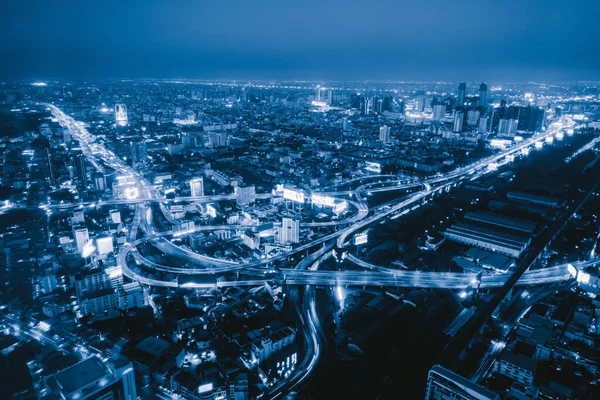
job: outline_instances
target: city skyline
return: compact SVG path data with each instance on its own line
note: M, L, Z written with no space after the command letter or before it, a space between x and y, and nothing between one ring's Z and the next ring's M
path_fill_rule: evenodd
M0 14L0 378L0 392L7 398L51 400L299 400L330 399L487 400L600 399L600 63L600 3L591 0L406 2L233 0L6 1Z

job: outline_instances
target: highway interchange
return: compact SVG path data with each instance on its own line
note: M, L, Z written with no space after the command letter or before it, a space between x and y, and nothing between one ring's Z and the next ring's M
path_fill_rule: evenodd
M292 376L270 389L269 397L276 398L301 387L306 381L317 362L322 344L313 286L379 286L450 289L461 290L478 285L482 288L497 288L503 286L511 274L486 274L412 271L399 270L371 264L351 255L348 250L353 236L376 222L410 212L441 193L469 180L474 180L491 171L490 165L507 163L509 158L522 153L565 129L562 121L553 123L546 131L514 145L506 150L443 175L420 181L400 179L390 175L377 175L371 179L385 179L382 186L378 181L363 185L354 190L320 192L327 195L343 198L356 210L356 214L346 220L302 224L307 227L336 226L336 231L272 257L249 263L242 263L205 256L176 245L166 238L189 235L196 232L226 229L237 231L248 227L243 225L226 225L200 226L184 232L173 230L157 231L149 203L158 203L167 221L174 222L165 204L171 202L210 202L235 199L234 195L166 198L159 193L142 174L129 166L95 140L82 123L76 121L52 104L45 104L63 127L68 129L73 137L79 141L84 154L97 169L109 168L122 175L132 177L141 191L138 199L118 199L83 205L98 207L123 204L135 204L136 212L127 243L122 246L118 255L118 263L126 277L148 286L193 289L236 286L255 286L273 282L292 286L290 299L296 300L296 307L304 332L307 354ZM587 263L575 263L537 270L529 270L518 280L517 285L539 285L570 281L576 278L578 268L586 267ZM138 251L138 247L149 242L163 253L185 259L192 267L160 264L147 259ZM365 199L366 193L376 191L399 191L403 196L395 202L369 209ZM330 271L318 270L320 263L330 257L360 267L362 271ZM293 268L273 269L272 263L312 249L313 251ZM144 269L163 272L159 277L146 275L137 265L144 265ZM45 208L65 209L82 204L59 204ZM242 272L243 278L232 280L230 272ZM257 199L269 199L272 193L257 194ZM300 286L306 286L302 301L298 292ZM146 233L138 240L138 230Z

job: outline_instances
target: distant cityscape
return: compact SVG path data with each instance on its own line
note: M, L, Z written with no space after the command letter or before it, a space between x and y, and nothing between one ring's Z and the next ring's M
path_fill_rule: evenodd
M148 79L74 81L25 79L0 81L0 341L3 399L197 399L226 400L265 399L600 399L600 82L287 81Z

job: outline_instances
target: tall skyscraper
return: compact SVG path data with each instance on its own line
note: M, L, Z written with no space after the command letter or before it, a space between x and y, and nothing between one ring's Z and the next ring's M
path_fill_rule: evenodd
M125 104L115 104L115 120L117 124L118 125L123 126L127 125L128 121L127 109Z
M425 108L425 101L426 103L425 95L421 95L423 94L416 96L416 111L421 112L423 112Z
M456 111L455 116L453 128L453 132L457 133L463 131L464 117L464 112L462 111Z
M500 400L500 396L443 367L436 365L429 371L427 385L425 400L445 400L449 399L458 400Z
M487 86L485 83L481 83L480 87L479 88L479 93L478 106L484 106L486 105L487 97Z
M513 136L517 133L518 121L519 120L513 119L500 119L499 121L498 134L506 136Z
M464 82L462 83L460 83L457 90L457 100L456 107L461 106L464 104L466 92L466 83Z
M485 133L489 132L489 117L485 116L480 118L478 126L478 132L481 133Z
M444 104L437 104L433 106L433 119L436 121L441 121L446 115L446 105Z
M239 186L235 188L235 191L237 199L237 204L244 205L251 204L255 202L256 196L255 185L249 186Z
M385 125L381 127L380 128L379 140L385 144L390 143L391 141L391 128L386 125Z
M531 132L540 131L544 123L545 111L541 108L530 105L526 107L518 107L518 131L524 131Z
M93 175L93 180L96 191L104 191L106 188L106 179L104 175L100 172L95 172Z
M85 246L89 241L89 236L88 229L79 224L73 227L73 233L75 241L76 242L77 252L81 254L82 253Z
M189 182L191 195L193 197L204 196L204 191L203 178L197 178L193 179Z
M469 110L467 114L467 122L469 126L476 126L478 122L480 116L480 112L477 110Z
M139 163L145 161L147 158L147 147L145 142L141 141L132 141L130 147L131 145L131 158L134 163Z
M80 154L75 155L74 159L75 169L77 180L77 187L80 189L85 189L88 183L87 170L85 157L82 153L78 153Z
M284 217L282 220L282 226L280 232L280 241L283 243L299 243L299 237L300 225L299 221L291 218Z

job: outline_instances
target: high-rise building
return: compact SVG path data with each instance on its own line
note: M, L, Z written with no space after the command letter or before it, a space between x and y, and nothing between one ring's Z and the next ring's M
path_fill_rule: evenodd
M518 120L514 119L500 119L499 121L498 134L508 136L514 136L517 132Z
M450 399L455 400L500 400L500 396L479 385L478 385L459 375L443 367L436 365L429 371L427 385L425 400L446 400Z
M193 197L204 196L204 189L203 178L202 177L193 179L189 182L191 195Z
M128 121L127 109L125 104L115 104L115 120L117 124L118 125L123 126L127 125Z
M85 246L89 241L89 235L88 230L89 229L77 226L73 228L73 233L75 240L78 254L79 253L83 253L83 250Z
M74 161L77 180L77 187L81 189L85 189L88 183L87 170L85 157L82 152L74 156Z
M343 118L342 123L342 127L344 132L347 132L351 130L351 123L348 118Z
M93 180L96 191L104 191L106 188L106 179L103 173L99 172L97 172L93 174Z
M453 128L453 132L457 133L463 131L464 117L464 112L462 111L456 111L455 116Z
M436 121L440 121L445 117L446 113L446 105L444 104L437 104L433 106L433 119Z
M235 188L235 192L237 201L237 204L241 205L245 205L254 203L256 199L256 193L254 184L249 186L239 186Z
M299 243L299 239L300 225L299 221L291 218L284 217L282 220L282 226L280 232L280 241L283 243Z
M486 105L487 97L487 86L485 83L481 83L480 87L479 88L479 93L478 106L484 106Z
M333 103L333 98L334 94L332 89L329 89L327 93L327 104L330 105Z
M465 101L466 89L466 83L464 82L462 83L460 83L457 90L457 100L456 107L461 106L463 105Z
M487 116L485 116L480 118L478 126L478 132L481 133L485 133L489 132L489 122L490 118Z
M369 99L365 97L363 103L363 113L366 115L370 114L371 110L371 103Z
M133 365L121 356L115 360L105 361L96 356L92 356L43 380L47 387L45 388L49 394L53 394L52 398L85 400L90 399L104 399L137 400L137 395Z
M544 124L545 111L541 108L530 105L526 107L518 107L518 130L521 131L533 132L541 130Z
M385 125L381 127L380 126L379 140L385 144L390 143L391 139L391 129L389 126Z
M131 158L134 164L135 163L139 163L144 162L147 158L147 146L145 142L141 141L134 141L130 143L131 151Z
M416 96L416 111L421 112L423 112L425 108L425 101L426 103L425 95L421 95L423 94Z
M476 126L478 122L480 116L480 112L477 110L469 110L467 114L467 120L468 126Z

